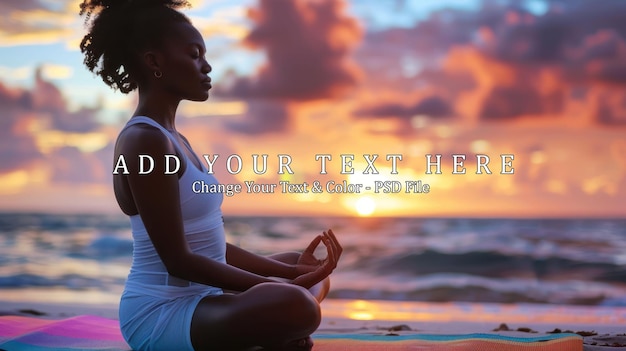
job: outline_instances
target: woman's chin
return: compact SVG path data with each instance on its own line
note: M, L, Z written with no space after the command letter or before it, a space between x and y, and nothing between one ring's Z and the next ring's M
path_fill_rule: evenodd
M201 93L192 97L187 98L187 100L196 102L200 102L208 100L209 96L209 92L207 91L202 93Z

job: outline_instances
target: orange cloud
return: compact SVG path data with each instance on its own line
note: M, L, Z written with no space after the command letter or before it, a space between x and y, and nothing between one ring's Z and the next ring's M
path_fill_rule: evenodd
M252 48L265 50L267 57L267 62L254 77L241 78L237 80L229 93L239 97L252 98L257 97L290 100L308 100L341 96L356 85L359 77L359 69L349 61L349 55L361 38L361 29L356 20L345 14L345 2L340 0L304 1L285 1L261 0L258 8L250 10L250 18L255 22L255 26L246 38L245 43Z

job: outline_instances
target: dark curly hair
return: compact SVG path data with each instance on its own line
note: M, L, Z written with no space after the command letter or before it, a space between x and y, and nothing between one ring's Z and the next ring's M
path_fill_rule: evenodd
M85 0L80 5L80 15L86 15L85 24L89 26L89 31L82 40L80 46L81 52L85 55L84 62L90 71L100 76L107 85L126 94L137 88L137 80L140 79L137 59L142 50L158 48L171 23L176 22L191 22L188 18L176 9L191 6L187 0Z

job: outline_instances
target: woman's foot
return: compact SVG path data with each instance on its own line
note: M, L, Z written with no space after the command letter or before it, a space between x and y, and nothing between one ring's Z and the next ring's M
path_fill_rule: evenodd
M302 339L292 341L287 344L287 348L284 350L303 351L308 351L312 350L313 346L313 341L311 337L307 337Z
M265 348L261 350L265 351L311 351L313 347L313 341L311 337L307 337L301 339L290 341L280 347L272 348Z

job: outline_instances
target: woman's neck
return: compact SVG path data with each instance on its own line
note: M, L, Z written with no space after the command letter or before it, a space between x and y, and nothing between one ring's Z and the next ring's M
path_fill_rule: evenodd
M139 99L137 107L133 115L137 116L140 115L149 117L153 119L165 128L169 130L175 130L175 120L176 112L180 99L172 99L172 98L163 94L157 94L143 93L140 89L139 94Z

